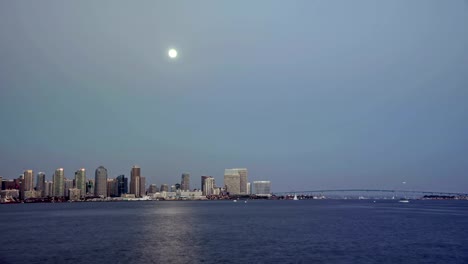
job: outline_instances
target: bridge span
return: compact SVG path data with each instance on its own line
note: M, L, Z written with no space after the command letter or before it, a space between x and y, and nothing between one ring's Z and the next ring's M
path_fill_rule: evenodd
M334 194L332 193L341 194L347 193L354 194L384 194L397 195L401 194L410 195L422 195L420 196L429 195L454 196L468 196L468 193L458 192L452 192L430 191L409 190L387 189L324 189L320 190L314 190L298 191L280 192L276 192L272 194L279 196L283 195L306 194L312 195L315 194L322 194L320 195L329 194Z

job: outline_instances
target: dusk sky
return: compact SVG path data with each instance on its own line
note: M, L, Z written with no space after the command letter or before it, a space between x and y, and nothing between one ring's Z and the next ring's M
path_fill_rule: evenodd
M73 178L77 168L86 167L88 178L94 178L94 170L101 165L107 167L110 178L122 174L129 176L132 165L139 164L148 184L177 183L183 172L191 173L191 188L200 188L200 175L213 175L218 186L222 186L224 168L244 167L249 169L249 180L272 180L272 191L311 190L330 188L387 188L468 192L468 2L463 0L321 1L246 1L45 1L0 1L0 177L14 179L26 169L45 172L49 181L55 168L64 167L66 178ZM170 48L177 49L179 57L170 60L167 53Z

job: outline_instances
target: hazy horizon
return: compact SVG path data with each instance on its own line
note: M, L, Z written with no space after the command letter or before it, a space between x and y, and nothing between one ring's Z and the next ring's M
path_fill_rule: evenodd
M387 188L467 192L468 175L468 3L462 0L448 1L425 0L407 1L216 1L4 1L0 3L0 177L14 179L26 169L45 172L49 181L56 168L63 167L67 178L73 178L75 170L87 168L87 178L94 178L94 170L101 165L108 169L109 178L124 174L129 178L132 165L139 165L147 184L173 184L180 181L183 171L191 174L191 188L199 188L201 175L214 176L218 186L223 185L224 168L244 167L249 170L249 180L271 180L273 192L344 188ZM170 59L166 54L171 47L178 50L178 58Z

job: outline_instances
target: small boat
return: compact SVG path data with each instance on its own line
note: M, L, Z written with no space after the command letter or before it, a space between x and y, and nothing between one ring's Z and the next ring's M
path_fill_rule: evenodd
M233 200L233 202L237 202L237 200Z
M409 200L407 199L400 199L399 202L402 203L409 203Z
M297 195L294 195L293 201L294 200L298 200Z

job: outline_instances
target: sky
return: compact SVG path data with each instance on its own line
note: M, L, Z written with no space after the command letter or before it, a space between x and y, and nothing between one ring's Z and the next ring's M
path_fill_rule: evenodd
M132 165L139 165L148 185L180 182L182 172L191 173L191 188L199 188L201 175L213 175L218 186L223 186L224 168L246 167L249 172L249 180L271 180L273 192L349 188L379 188L468 192L468 1L413 0L373 1L369 0L277 1L273 0L207 1L113 1L26 1L0 1L0 177L14 179L26 169L45 172L49 181L55 168L64 167L66 178L73 178L76 170L86 167L88 178L94 178L94 170L101 165L107 168L110 176L129 175ZM170 59L166 54L171 47L178 50L178 58Z

